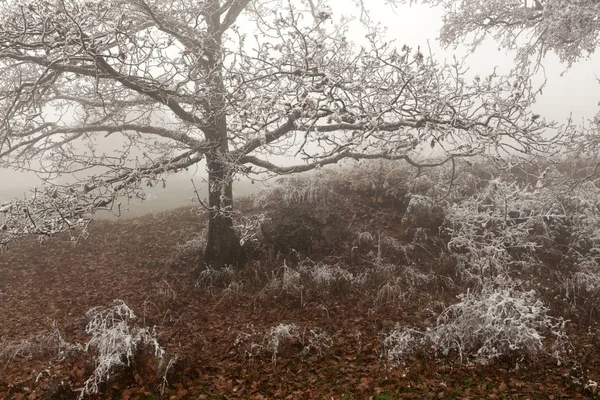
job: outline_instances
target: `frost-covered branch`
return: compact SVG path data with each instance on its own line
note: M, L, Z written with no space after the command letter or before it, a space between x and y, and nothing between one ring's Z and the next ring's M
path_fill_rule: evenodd
M504 48L517 50L520 62L528 63L532 57L538 57L537 62L549 51L556 53L562 61L569 65L594 53L600 42L600 24L597 17L600 12L600 3L595 0L574 1L570 0L536 0L532 1L514 0L463 0L459 1L449 0L410 0L410 3L421 2L443 7L446 15L440 36L441 41L447 45L469 41L476 47L488 36L493 37Z

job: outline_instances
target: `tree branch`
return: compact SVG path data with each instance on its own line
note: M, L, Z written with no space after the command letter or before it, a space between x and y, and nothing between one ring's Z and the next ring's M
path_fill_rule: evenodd
M233 0L231 5L221 24L220 31L219 29L220 34L225 33L235 22L241 13L246 7L250 2L250 0Z
M375 159L394 160L403 160L412 166L419 168L434 168L445 164L456 158L475 157L478 153L451 154L447 156L439 161L427 162L420 162L416 161L405 154L397 155L386 153L367 154L345 151L322 159L311 163L292 166L278 166L272 163L254 156L246 156L240 159L240 163L245 164L252 164L271 172L282 175L296 173L305 172L331 164L334 164L344 159L350 158L356 160L370 160Z

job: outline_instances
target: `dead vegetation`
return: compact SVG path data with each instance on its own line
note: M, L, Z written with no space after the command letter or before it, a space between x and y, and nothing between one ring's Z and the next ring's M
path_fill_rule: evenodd
M572 398L594 396L600 373L597 317L600 273L598 266L600 191L587 180L570 191L574 170L549 166L557 182L545 186L530 178L547 168L499 170L488 164L462 165L452 180L451 170L424 171L416 179L409 168L388 162L320 171L310 176L279 182L276 187L242 203L237 225L250 258L245 268L202 268L203 216L191 207L125 221L93 223L89 238L75 246L58 236L41 244L30 238L11 245L0 254L0 358L0 390L5 398L51 399L88 398L375 398L476 398L487 397Z

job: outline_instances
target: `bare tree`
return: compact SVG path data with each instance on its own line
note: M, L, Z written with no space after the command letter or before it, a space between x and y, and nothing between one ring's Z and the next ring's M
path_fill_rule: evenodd
M535 71L541 66L548 52L556 54L562 62L569 68L576 62L590 57L600 45L600 0L408 0L404 1L412 3L425 3L444 8L445 12L440 41L447 46L463 43L471 43L473 51L487 37L493 38L501 48L515 51L516 71L523 75L529 73L525 70ZM574 124L570 120L562 129L570 140L564 151L570 157L590 155L596 161L600 146L600 111L586 124ZM594 177L600 169L600 161L596 165L595 172L589 177Z
M286 174L306 171L349 158L403 160L417 166L435 166L459 157L508 152L533 153L552 142L543 131L550 125L528 111L535 94L528 80L500 75L467 77L467 68L459 62L438 65L431 55L387 41L366 17L360 19L368 36L362 46L353 45L348 38L348 26L328 5L328 1L274 0L61 0L2 2L0 26L0 166L37 171L47 182L29 198L4 204L5 221L0 231L0 243L27 234L49 235L87 225L91 211L114 206L120 196L142 197L144 185L160 184L164 176L206 161L209 187L208 204L209 224L205 263L214 267L243 263L243 253L232 224L232 179L238 174ZM107 154L97 151L97 142L122 137L126 144ZM422 146L439 148L440 161L426 163L417 156ZM272 155L284 155L297 159L297 166L280 166L268 159ZM76 177L71 184L57 185L51 178L68 173Z
M445 16L440 39L446 45L469 42L476 48L486 36L491 36L505 49L516 50L518 63L527 64L534 60L538 63L549 51L558 55L561 61L569 65L594 53L600 44L600 1L596 0L426 0L404 0L411 3L426 3L444 8Z

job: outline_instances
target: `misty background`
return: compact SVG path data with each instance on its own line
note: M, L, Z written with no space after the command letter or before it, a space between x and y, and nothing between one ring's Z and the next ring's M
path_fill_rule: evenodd
M382 5L372 9L372 19L380 22L387 30L387 36L399 46L406 44L414 48L420 47L425 54L430 50L441 63L445 60L451 61L454 56L461 58L467 56L466 63L472 76L490 74L496 66L499 73L507 73L514 66L514 55L508 52L498 50L498 45L488 38L474 53L470 55L468 46L460 46L456 48L442 49L437 41L442 21L442 10L420 5L394 7L393 13L389 6ZM599 112L600 86L596 72L596 66L600 65L600 56L596 53L588 59L575 64L568 70L565 65L560 63L557 57L549 53L543 61L543 67L538 70L534 83L540 86L546 79L546 84L534 107L534 111L549 120L564 123L571 117L574 123L582 124L591 119ZM128 204L123 203L123 217L136 217L147 213L158 212L189 204L197 197L191 179L195 184L201 199L207 196L206 174L204 165L200 164L195 168L167 177L165 189L160 184L147 190L147 199L143 202L134 199ZM42 183L36 174L5 169L0 169L0 203L16 198L27 196L30 190ZM234 197L252 194L270 182L251 181L246 178L241 178L234 182ZM363 40L364 32L357 28L349 39L359 43ZM298 162L278 157L271 160L281 164ZM114 141L104 144L113 148L120 148L120 143ZM102 218L114 218L110 213L102 212L96 216ZM343 2L339 1L339 10L345 10ZM333 12L339 12L334 7Z

